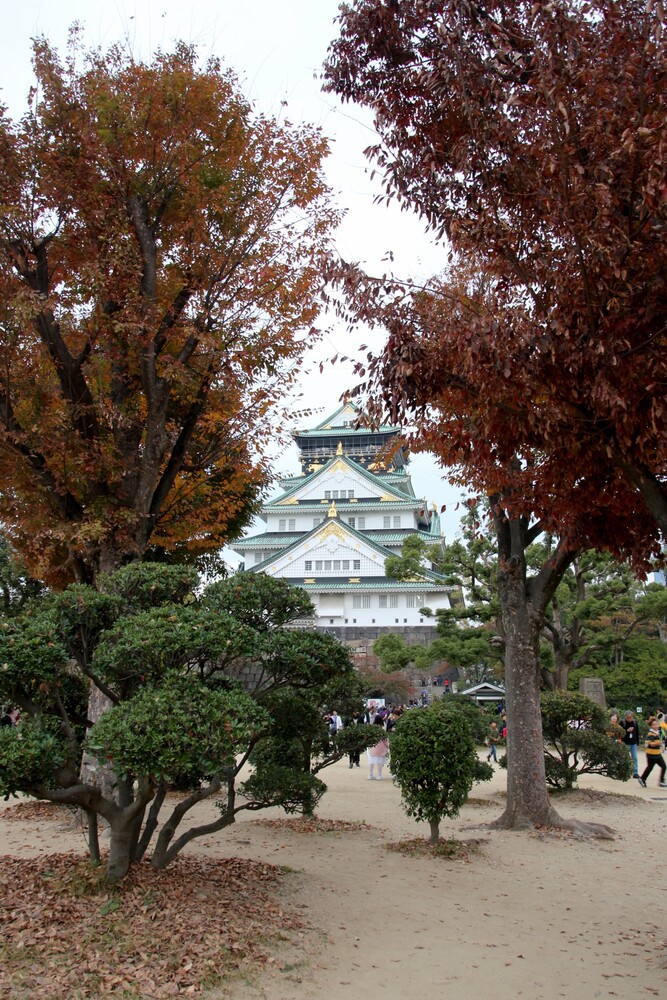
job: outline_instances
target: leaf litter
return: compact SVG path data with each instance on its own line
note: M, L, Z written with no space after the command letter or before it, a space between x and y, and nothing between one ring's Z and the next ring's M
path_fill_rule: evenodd
M0 912L0 995L19 1000L80 1000L107 996L153 1000L174 996L196 996L227 977L271 963L273 968L281 968L275 954L282 941L303 948L305 925L300 918L282 908L276 894L284 873L274 865L237 858L214 859L197 856L179 857L167 870L155 871L148 862L135 864L121 886L109 887L104 881L104 867L94 868L78 854L70 853L20 859L0 856L0 870L4 889Z
M298 833L309 834L348 832L353 832L376 829L373 826L362 821L351 821L313 817L300 817L294 818L259 819L252 822L256 825L277 829L287 830Z

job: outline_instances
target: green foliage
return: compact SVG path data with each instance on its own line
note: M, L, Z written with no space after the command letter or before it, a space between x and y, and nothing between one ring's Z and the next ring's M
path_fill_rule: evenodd
M88 585L72 584L54 598L51 611L54 627L69 655L74 658L83 670L90 665L94 651L104 630L111 627L121 614L122 603L120 598L107 593L103 593Z
M464 803L475 781L491 779L491 768L478 760L471 728L463 713L438 706L407 711L397 723L390 740L391 770L400 788L404 807L408 815L431 824L431 841L437 842L439 835L439 822L444 817L455 817Z
M478 745L483 744L488 734L489 725L491 721L498 721L498 717L486 714L473 699L465 695L451 694L435 703L434 707L437 711L448 712L458 712L466 719L469 725L474 742Z
M106 712L93 726L88 736L87 747L103 764L110 759L118 776L131 780L147 775L151 780L195 787L198 783L235 764L234 755L245 750L249 742L268 726L270 716L252 698L241 691L214 691L196 677L167 673L156 686L147 687L130 700Z
M255 803L254 808L265 806L279 806L288 813L301 811L310 816L327 788L326 784L309 772L271 762L267 762L262 768L257 770L240 788L243 795Z
M581 694L566 692L550 692L542 695L541 702L547 783L556 788L571 788L580 774L592 773L605 775L618 780L628 780L632 774L632 762L626 746L617 742L616 734L612 732L606 711L595 702Z
M569 680L569 688L577 691L581 677L599 677L603 680L608 703L634 707L638 705L656 706L667 702L667 646L654 638L643 635L635 635L624 642L622 659L617 665L601 664L581 668L572 671Z
M215 611L226 611L237 620L259 631L269 631L301 619L313 618L315 612L312 602L304 590L290 585L284 580L261 573L250 573L240 572L229 578L215 583L208 587L203 598L203 605Z
M232 822L238 809L276 805L312 809L326 789L313 772L341 757L353 743L351 735L330 738L322 722L323 706L334 704L346 713L359 711L362 682L353 668L348 649L332 636L292 626L309 607L303 591L254 573L243 578L239 595L228 580L196 597L196 578L188 567L134 564L104 579L104 592L76 584L28 615L3 622L0 628L0 699L18 701L27 714L19 726L2 729L0 745L0 786L7 792L19 791L90 808L90 797L78 774L84 748L112 771L123 809L104 797L91 807L111 816L113 840L119 823L141 821L143 809L123 816L140 794L146 807L153 794L171 784L197 792L185 811L199 798L215 794L222 783L229 791L219 828ZM85 691L90 680L100 686L114 705L93 726L84 743ZM154 849L160 864L167 863L192 835L191 830L169 847L183 812L162 826ZM251 798L237 805L235 784L238 773L250 756L255 772L245 785ZM149 845L150 827L139 853ZM277 607L263 605L276 597Z
M380 660L381 668L384 673L391 673L405 668L411 662L414 652L412 647L407 646L402 636L392 633L384 633L373 643L373 652Z
M650 613L648 604L645 612L640 611L644 600L644 587L628 567L616 561L608 554L589 550L579 554L565 573L547 610L542 636L543 674L547 687L578 689L578 678L602 671L613 670L623 662L629 639L638 632L648 634ZM541 544L530 546L531 563L537 568L552 557L554 540L547 536ZM655 651L657 655L659 643L656 636Z
M48 785L59 768L63 767L67 759L67 749L62 738L46 720L39 718L34 720L28 718L16 726L0 726L0 796L7 797L31 786Z
M500 626L500 616L496 584L497 560L495 546L490 534L481 529L485 514L477 503L470 502L468 511L461 523L462 537L443 547L439 557L438 568L450 585L460 588L466 600L455 601L450 609L438 609L435 613L439 638L431 644L431 655L457 666L468 682L473 684L492 679L498 671L502 670L504 643Z
M197 668L200 673L208 666L208 671L228 671L236 664L243 664L254 655L260 656L262 642L255 632L227 614L216 614L195 604L182 605L174 604L146 610L120 618L113 626L102 633L93 658L93 669L111 684L122 686L124 697L138 684L161 677L167 671Z
M323 704L340 704L339 700L331 699L331 689L327 687L308 690L280 689L270 694L264 702L271 716L271 724L263 738L259 740L250 753L249 760L257 771L248 787L254 789L268 769L275 775L285 773L286 769L312 776L355 750L362 750L377 743L385 734L381 726L349 724L334 734L323 717ZM301 802L302 811L310 816L322 794L312 795L320 786L301 783L306 793ZM350 714L361 710L361 700L350 705ZM353 691L358 692L358 684L354 683Z
M85 728L88 687L85 679L69 660L67 646L57 628L49 608L49 600L45 598L46 610L41 614L34 610L22 616L0 620L0 704L17 704L25 716L60 718L58 702L60 702L81 739Z
M402 544L401 556L390 556L385 561L385 572L388 577L398 580L403 581L424 577L425 563L428 553L428 547L426 541L415 534L407 537Z
M151 609L166 604L190 603L193 599L198 580L198 573L193 566L145 562L128 564L114 573L101 576L99 580L100 590L119 599L124 613L134 614L141 610Z

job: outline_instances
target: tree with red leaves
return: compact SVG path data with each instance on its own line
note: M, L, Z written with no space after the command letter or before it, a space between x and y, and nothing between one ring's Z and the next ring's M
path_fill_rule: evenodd
M373 109L380 142L367 152L383 172L387 192L416 210L440 238L448 237L458 261L448 274L428 288L402 292L384 280L369 295L368 283L356 267L344 267L341 279L352 315L384 324L390 332L384 352L360 368L371 414L417 424L412 445L432 450L467 483L490 496L499 545L499 587L507 645L507 697L510 726L508 806L502 823L513 826L558 820L547 799L539 763L539 675L536 639L547 602L578 549L595 544L645 569L667 533L667 362L665 356L665 66L661 3L557 0L547 4L492 0L484 5L467 0L359 0L342 8L340 37L332 44L326 68L329 89ZM545 529L561 536L553 556L535 577L526 575L525 548Z
M339 218L321 170L328 144L316 127L291 125L254 113L234 77L214 60L200 66L195 49L182 43L142 64L121 48L85 52L75 32L65 63L43 38L33 45L36 83L28 112L17 122L0 115L0 484L4 528L32 574L58 588L73 580L88 583L128 562L158 555L181 560L215 552L250 521L269 476L261 452L275 437L282 399L295 380L318 309L323 267L329 255L329 234Z

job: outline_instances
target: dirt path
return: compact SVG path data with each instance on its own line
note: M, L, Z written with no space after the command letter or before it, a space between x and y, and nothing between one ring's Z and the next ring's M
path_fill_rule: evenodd
M229 838L235 853L293 867L284 893L286 906L300 906L309 923L320 931L309 936L301 964L265 975L260 982L221 991L218 996L244 1000L300 1000L324 997L346 1000L383 992L394 998L483 996L490 993L499 1000L522 997L538 1000L648 997L664 993L667 986L664 910L660 882L667 816L667 796L658 789L641 789L635 781L625 785L598 778L583 779L583 788L617 793L606 797L575 795L561 806L562 813L609 824L619 832L614 842L582 841L567 836L489 832L483 825L501 813L504 772L497 772L492 785L480 786L458 820L442 824L447 835L481 840L479 851L468 862L408 857L386 849L387 843L428 833L404 815L392 781L367 782L363 769L351 771L341 762L325 774L330 789L319 811L321 817L367 821L374 830L305 836L255 823L239 825Z
M532 1000L615 998L634 1000L663 994L667 988L664 893L660 885L667 818L667 794L656 788L641 789L635 781L622 784L599 778L582 779L581 785L595 794L578 793L558 805L563 814L606 823L619 831L614 842L584 841L560 835L489 832L483 825L501 812L505 775L498 770L493 782L477 788L458 820L443 822L443 835L482 841L466 862L408 856L387 849L387 844L428 833L403 814L398 791L389 780L368 782L364 768L350 770L342 761L323 774L330 788L319 809L320 817L372 825L346 832L304 834L245 818L219 838L195 842L193 852L258 859L285 867L288 872L281 893L285 908L300 911L309 928L295 947L289 943L275 965L253 981L238 980L215 991L215 1000L353 1000L382 992L394 1000L426 996L445 1000L490 995L499 1000L522 997ZM50 824L36 832L22 829L20 823L0 823L0 853L24 854L84 847L80 835ZM262 818L279 818L282 814L267 811Z

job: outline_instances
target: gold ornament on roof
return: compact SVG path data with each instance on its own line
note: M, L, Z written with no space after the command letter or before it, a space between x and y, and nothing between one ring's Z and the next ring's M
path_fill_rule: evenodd
M332 501L331 505L328 512L328 518L335 518L338 516L337 513L336 506L334 501Z
M346 529L342 526L341 522L336 519L336 520L327 521L325 525L322 527L317 536L317 543L323 542L328 538L333 536L341 540L349 541L350 536Z
M336 451L336 455L340 456L343 455L343 449L342 442L339 441Z

